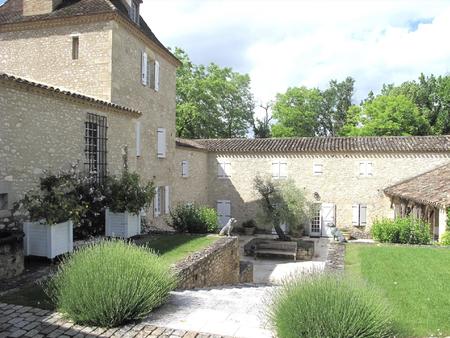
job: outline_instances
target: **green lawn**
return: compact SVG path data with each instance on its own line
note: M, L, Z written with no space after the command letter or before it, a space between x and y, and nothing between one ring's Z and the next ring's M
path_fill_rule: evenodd
M214 242L220 237L216 236L196 235L177 234L172 235L154 235L144 242L140 241L137 243L140 245L145 245L151 248L168 264L172 264L208 246Z
M157 235L142 239L137 240L137 245L145 245L151 248L169 265L177 262L197 251L200 251L214 242L220 237L216 236L196 235L177 234L171 235ZM19 290L0 297L0 302L36 307L45 309L54 310L54 305L44 292L42 285L31 285L23 288Z
M445 248L425 247L405 247L386 245L349 244L346 249L345 266L347 276L361 278L382 291L390 304L392 308L402 336L412 336L421 337L441 334L445 336L450 335L450 250Z

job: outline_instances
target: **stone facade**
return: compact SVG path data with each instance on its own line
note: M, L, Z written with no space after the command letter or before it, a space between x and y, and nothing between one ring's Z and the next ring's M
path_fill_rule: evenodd
M61 20L34 21L26 26L16 25L0 26L0 72L2 72L139 110L143 114L136 119L126 118L117 125L110 119L108 147L108 167L110 174L116 174L123 147L127 146L129 170L138 172L144 180L153 180L156 186L168 186L170 192L169 201L173 200L173 181L179 172L174 170L175 142L175 93L177 60L127 20L118 15L99 15L73 17ZM22 148L19 157L8 158L9 165L8 174L2 166L5 162L0 163L0 189L4 184L9 186L11 202L25 190L30 188L38 175L46 168L63 168L79 160L83 154L80 147L83 120L86 109L55 101L45 100L32 95L24 99L27 94L15 92L1 102L1 119L15 120L2 125L2 133L13 134L19 129L17 140L25 136L18 145L8 137L0 139L0 156L17 146ZM149 61L158 60L160 67L160 86L158 91L141 83L141 53L146 51ZM159 127L166 129L166 158L157 158L157 131ZM39 148L28 143L29 138L50 138L45 144L59 144L55 140L64 137L60 147L47 146ZM38 110L32 114L39 117L39 125L26 120L21 112L31 108L35 101ZM164 213L155 219L152 207L147 213L147 223L151 226L163 226ZM72 40L76 36L79 40L78 58L72 58ZM137 152L137 121L140 125L140 156ZM62 130L48 136L45 129ZM40 116L39 110L46 105L48 111ZM66 116L73 109L73 116ZM28 104L28 109L19 107ZM3 115L8 110L8 116Z
M253 188L253 180L256 175L272 177L272 162L280 160L287 163L287 175L289 179L293 179L298 186L304 190L308 199L322 203L334 203L336 207L336 223L338 227L352 227L352 205L357 204L367 204L367 226L359 230L367 233L374 219L381 217L393 217L394 213L389 198L382 192L386 187L403 180L427 171L450 161L450 153L337 153L298 153L294 154L272 153L259 154L245 153L222 153L210 152L208 160L208 198L210 206L215 206L218 200L231 200L231 216L237 219L239 223L252 218L256 219L261 210L258 201L258 197ZM373 163L373 175L369 177L363 177L359 175L358 166L360 161L369 161ZM218 178L218 162L226 162L231 164L230 179ZM323 165L323 175L313 175L313 165L317 163ZM258 222L258 227L269 230L270 226Z
M85 160L85 125L88 113L105 116L107 120L109 138L107 142L107 155L108 169L111 174L120 174L123 167L123 152L125 147L131 147L134 143L129 135L134 133L134 121L139 115L118 110L108 109L75 99L71 100L45 90L33 89L26 85L13 83L0 80L0 158L0 194L8 194L8 208L12 208L12 202L18 198L30 189L36 187L39 179L45 171L56 172L62 169L70 169L72 165L77 165L82 170ZM9 210L1 210L0 215L1 224L8 224Z
M40 28L28 30L0 32L0 71L20 77L62 88L111 102L112 35L112 21L97 22ZM72 39L75 35L79 37L79 56L77 60L72 60Z
M173 183L173 204L195 202L202 204L208 204L208 178L207 174L208 170L207 166L208 160L208 156L207 152L188 148L186 147L177 147L175 154L175 164ZM182 161L187 161L188 165L188 177L182 177Z
M177 275L179 280L178 289L189 289L200 288L223 285L230 285L239 283L240 279L239 244L238 237L225 237L219 239L207 248L190 256L176 265Z

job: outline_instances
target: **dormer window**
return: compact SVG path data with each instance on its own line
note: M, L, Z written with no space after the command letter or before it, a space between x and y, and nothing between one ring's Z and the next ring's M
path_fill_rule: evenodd
M130 12L130 16L131 20L137 24L139 24L139 16L140 18L139 11L139 2L134 0L132 0L131 3Z

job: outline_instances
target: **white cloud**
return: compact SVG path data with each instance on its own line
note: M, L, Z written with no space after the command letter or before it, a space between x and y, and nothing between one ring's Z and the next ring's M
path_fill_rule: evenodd
M255 98L264 101L270 100L279 92L283 92L290 86L306 85L324 87L330 79L342 79L349 75L356 79L357 100L364 98L369 90L378 91L383 83L400 82L416 78L421 72L439 74L445 74L450 71L450 45L447 40L450 29L450 1L361 1L215 0L210 1L192 0L144 0L142 14L158 37L167 45L183 47L197 63L215 62L250 74Z

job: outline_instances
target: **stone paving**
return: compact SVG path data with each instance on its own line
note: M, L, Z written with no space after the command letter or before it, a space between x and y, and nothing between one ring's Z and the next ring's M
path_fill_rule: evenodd
M0 303L0 338L16 338L20 337L49 338L68 338L72 337L77 338L111 337L116 338L122 337L129 338L143 338L147 337L174 338L218 338L227 336L205 334L189 331L158 327L149 324L145 322L123 326L118 328L108 329L75 325L72 323L61 318L61 314L35 308Z

